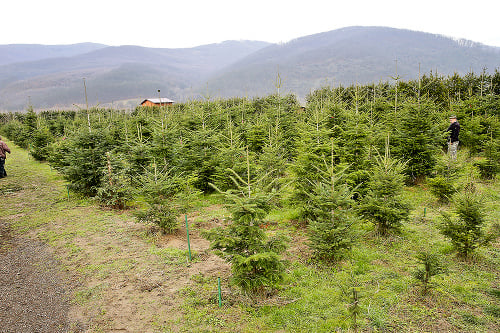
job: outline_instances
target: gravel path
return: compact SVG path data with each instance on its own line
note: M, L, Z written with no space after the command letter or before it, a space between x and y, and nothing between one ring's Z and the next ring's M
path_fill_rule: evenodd
M68 319L69 303L65 288L59 277L58 264L45 244L36 241L13 237L9 230L9 226L0 222L0 332L18 333L49 332L53 333L69 331L70 327Z

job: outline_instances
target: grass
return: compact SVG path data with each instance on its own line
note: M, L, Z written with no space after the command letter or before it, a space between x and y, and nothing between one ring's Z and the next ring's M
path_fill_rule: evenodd
M64 180L47 165L33 161L24 151L9 143L13 151L5 164L10 177L0 180L1 221L9 223L17 236L39 239L50 245L59 261L62 273L72 287L73 320L79 321L89 332L113 331L126 327L133 331L167 332L353 332L355 323L361 332L448 332L453 331L494 332L500 330L500 244L498 240L487 247L479 249L469 261L458 258L448 242L436 229L441 211L450 210L451 206L439 204L424 185L407 188L404 195L413 205L411 218L404 226L401 234L384 237L378 236L368 222L357 227L358 241L349 257L340 263L327 265L313 261L307 252L305 228L293 222L297 212L292 209L274 209L268 217L270 232L283 231L291 238L286 280L281 289L266 299L249 297L231 286L229 269L206 249L193 251L194 260L188 264L183 221L179 220L180 231L172 236L162 236L151 232L150 227L136 223L130 211L118 212L100 209L93 201L80 198L71 193L69 199ZM199 230L209 227L212 220L222 224L229 216L219 196L206 196L196 200L195 210L188 214L193 241L199 240ZM447 272L433 278L436 286L425 296L412 275L418 263L415 257L419 251L437 252L442 256ZM500 218L500 181L477 184L487 198L485 210L489 227ZM353 303L352 292L354 287L359 293L360 314L354 322L349 310ZM218 307L217 276L222 280L222 307Z

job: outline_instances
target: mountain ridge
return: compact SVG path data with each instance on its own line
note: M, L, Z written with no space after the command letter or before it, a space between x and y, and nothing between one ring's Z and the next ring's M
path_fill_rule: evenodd
M319 88L326 81L344 85L385 81L396 75L397 65L397 75L406 80L418 77L420 67L422 74L438 68L441 74L466 73L472 69L480 72L484 66L494 71L500 64L500 48L489 47L472 41L464 46L448 37L409 30L384 27L348 27L299 38L284 44L269 46L232 65L209 82L215 92L225 92L225 98L238 92L234 87L238 86L237 77L255 77L259 68L265 68L267 72L260 75L259 86L246 85L247 90L272 91L278 72L283 80L282 91L295 93L304 97L311 89Z
M90 105L121 100L137 100L156 96L158 88L163 96L179 101L200 98L207 95L217 97L249 96L253 97L276 92L278 75L281 80L279 84L280 93L293 93L302 98L309 92L326 84L345 85L387 81L397 74L403 80L413 79L422 74L437 70L441 75L460 74L486 69L494 72L500 65L500 48L486 45L472 41L416 31L386 27L374 27L352 26L301 37L279 44L256 41L228 41L189 48L170 49L164 48L150 48L132 45L112 46L88 43L65 46L58 50L55 46L38 54L42 58L10 63L2 64L8 58L5 45L0 45L0 110L24 109L29 99L35 108L65 107L80 103L84 100L82 79L85 78ZM16 52L23 49L17 45ZM26 55L18 59L28 59Z
M178 97L180 87L184 89L197 83L200 79L255 50L268 45L270 43L255 41L227 41L221 43L205 45L193 48L175 49L148 48L134 45L110 46L66 57L45 58L31 61L10 63L0 67L0 109L18 109L26 107L26 101L30 99L34 106L47 107L71 106L82 101L83 91L82 79L85 78L87 82L89 100L91 104L97 104L101 101L108 102L119 99L123 99L148 97L159 89ZM58 80L67 83L62 89L59 84L53 84ZM118 75L123 81L118 86L114 74ZM116 90L124 85L128 86L125 92ZM144 68L145 72L137 72L138 67ZM103 83L107 77L110 85ZM151 76L152 71L156 73L155 79ZM132 85L136 87L135 93L131 89ZM99 83L99 88L92 84ZM42 82L46 82L45 87Z
M102 48L107 47L107 45L87 42L85 43L81 43L65 45L54 45L32 44L12 44L0 45L0 66L6 65L19 62L33 61L57 57L65 57L88 52Z

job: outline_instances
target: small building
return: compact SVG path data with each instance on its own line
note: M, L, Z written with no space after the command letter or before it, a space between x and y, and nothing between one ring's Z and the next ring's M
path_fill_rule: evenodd
M160 106L172 105L174 102L174 101L167 98L148 98L150 99L145 99L142 103L141 101L141 106L149 107Z

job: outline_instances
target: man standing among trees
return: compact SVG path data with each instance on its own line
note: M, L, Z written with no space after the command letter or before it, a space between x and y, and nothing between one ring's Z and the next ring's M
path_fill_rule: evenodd
M3 178L7 176L7 174L4 167L6 156L6 152L11 153L11 152L6 143L3 142L1 136L0 139L0 178Z
M451 133L450 134L448 142L448 152L452 159L454 160L456 159L459 140L460 125L455 115L451 115L449 119L450 121L450 125L446 131Z

